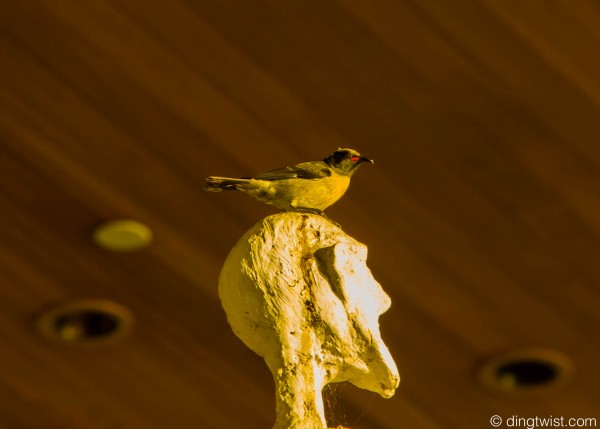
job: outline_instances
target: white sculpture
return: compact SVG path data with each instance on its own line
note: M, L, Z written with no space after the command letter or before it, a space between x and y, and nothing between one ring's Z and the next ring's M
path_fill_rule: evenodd
M389 399L399 384L399 375L392 357L380 336L378 317L390 307L391 301L366 266L367 248L343 232L338 226L321 216L307 213L288 212L269 216L255 225L239 240L226 259L219 280L219 295L233 331L251 349L264 358L273 375L276 386L276 422L273 429L327 429L321 391L327 383L346 381Z

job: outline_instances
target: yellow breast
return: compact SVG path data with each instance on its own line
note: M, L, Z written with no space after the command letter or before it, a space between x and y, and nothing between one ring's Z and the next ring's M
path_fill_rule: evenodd
M291 180L288 198L290 208L310 208L322 210L332 205L344 195L349 186L350 178L333 173L332 176L320 179L306 180L308 179L295 179Z

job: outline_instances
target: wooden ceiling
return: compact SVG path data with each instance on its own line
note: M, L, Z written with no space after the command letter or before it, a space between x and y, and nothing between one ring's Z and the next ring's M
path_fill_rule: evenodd
M400 368L403 382L390 400L343 384L328 395L331 423L358 429L445 429L488 428L490 416L600 418L600 6L593 0L461 1L408 0L254 1L31 0L3 2L0 27L0 427L11 429L227 428L266 429L274 423L273 384L265 364L232 334L217 296L217 276L228 251L245 231L274 209L242 195L201 192L207 175L243 176L322 157L339 147L353 147L377 162L358 171L348 194L327 212L347 232L370 247L368 265L394 302L381 321L383 336ZM46 341L35 329L36 316L50 306L81 298L105 298L126 306L137 320L127 337L93 347L75 347ZM561 387L512 395L483 387L473 374L483 358L519 347L543 347L565 354L573 363L573 377ZM137 219L154 230L154 244L138 253L110 253L95 246L90 235L99 222L121 218Z

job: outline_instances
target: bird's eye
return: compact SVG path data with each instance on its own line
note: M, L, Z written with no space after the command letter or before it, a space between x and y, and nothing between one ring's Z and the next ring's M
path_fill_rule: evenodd
M351 160L355 162L361 159L360 158L359 156L353 156L352 155Z

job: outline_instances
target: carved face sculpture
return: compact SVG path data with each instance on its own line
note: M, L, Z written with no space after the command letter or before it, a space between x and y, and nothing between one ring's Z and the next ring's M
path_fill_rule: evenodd
M367 247L347 235L338 227L320 216L302 213L283 213L265 218L244 235L230 253L223 267L219 283L219 294L229 322L237 336L250 348L265 359L276 381L277 421L273 429L306 428L326 428L321 392L327 383L346 381L387 398L392 396L399 383L399 375L393 359L380 336L378 317L390 307L391 301L366 267Z

